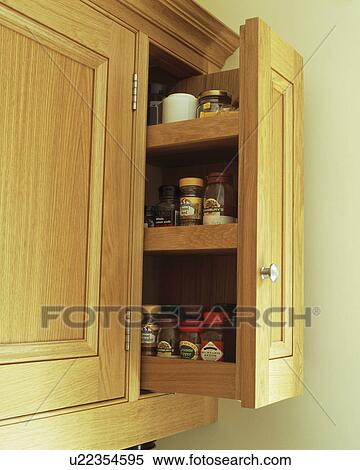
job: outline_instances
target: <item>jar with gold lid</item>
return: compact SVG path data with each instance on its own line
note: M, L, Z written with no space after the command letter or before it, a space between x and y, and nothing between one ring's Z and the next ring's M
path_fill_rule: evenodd
M180 226L198 225L202 225L203 209L203 193L204 181L202 178L194 177L186 177L179 180L180 192Z
M198 98L199 102L197 109L197 117L200 118L215 116L221 112L235 110L232 106L232 94L225 90L215 90L208 90L201 93Z

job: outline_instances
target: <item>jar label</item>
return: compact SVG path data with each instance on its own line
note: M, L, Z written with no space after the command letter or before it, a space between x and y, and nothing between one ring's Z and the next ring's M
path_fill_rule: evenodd
M182 359L187 359L194 360L198 359L199 355L199 346L191 342L187 341L180 341L180 354Z
M174 351L170 343L166 341L161 341L158 343L157 350L157 355L160 357L171 357Z
M210 225L235 223L235 218L230 216L224 215L224 208L216 199L212 198L204 199L204 210L203 225Z
M202 345L201 354L201 358L205 361L219 361L223 360L223 355L224 343L220 341L218 341L212 342L210 341L203 346Z
M156 331L154 331L150 325L145 325L142 327L141 336L141 341L142 345L150 346L154 346L156 343L157 336L156 335Z
M180 219L186 219L201 220L202 216L202 198L198 197L180 197Z
M175 210L165 209L161 209L157 208L155 211L155 221L153 226L157 227L166 226L174 226L179 225L179 211Z

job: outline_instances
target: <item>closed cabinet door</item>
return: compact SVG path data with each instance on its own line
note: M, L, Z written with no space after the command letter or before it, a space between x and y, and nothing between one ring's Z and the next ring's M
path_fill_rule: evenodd
M2 110L0 117L0 263L0 419L28 415L71 406L126 396L126 370L125 333L121 314L112 315L102 307L112 305L112 312L128 302L128 271L129 217L132 139L132 77L134 70L135 34L77 0L6 0L0 4L0 40L1 56L0 79Z

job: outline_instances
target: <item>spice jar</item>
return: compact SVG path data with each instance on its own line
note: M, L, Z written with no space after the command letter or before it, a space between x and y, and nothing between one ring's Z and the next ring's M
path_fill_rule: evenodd
M172 185L164 185L159 187L159 197L160 201L155 207L155 227L172 226L179 225L179 187Z
M205 312L204 315L204 323L203 323L205 331L201 335L201 359L205 361L224 361L224 334L223 330L224 324L226 318L224 312Z
M200 335L203 331L202 326L201 328L202 322L200 321L187 320L183 322L180 326L180 355L182 359L186 359L195 360L199 359L200 355L201 343Z
M208 90L201 93L198 98L199 102L197 109L197 117L200 118L215 116L221 112L234 109L231 104L232 102L232 95L228 91L222 90Z
M157 350L157 338L159 329L157 315L160 311L160 306L156 305L147 305L143 307L142 323L141 332L141 347L142 355L149 356L156 356Z
M223 173L218 172L212 173L207 177L207 184L204 195L204 208L203 225L211 224L227 224L236 222L236 216L235 195L231 181L231 177Z
M197 225L202 225L203 207L203 191L204 181L202 178L190 177L180 179L179 183L180 189L180 225L184 226Z
M177 327L177 321L171 318L162 318L159 325L160 328L158 333L157 354L158 357L171 358L179 357L179 333Z

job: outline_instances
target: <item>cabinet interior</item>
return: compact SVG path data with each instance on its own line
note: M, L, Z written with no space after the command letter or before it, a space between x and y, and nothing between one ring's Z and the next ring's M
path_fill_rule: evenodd
M143 305L154 305L175 304L184 306L182 314L205 311L218 304L237 304L237 227L235 223L228 226L203 226L206 238L216 238L219 231L225 232L229 231L229 237L222 237L218 244L214 243L214 247L202 251L201 247L192 247L190 235L188 244L178 251L174 246L168 249L166 237L155 247L149 242L157 239L156 235L168 228L155 228L145 229L145 242L143 276ZM145 205L156 205L159 199L158 188L164 184L176 185L181 177L193 176L205 178L211 172L226 172L231 175L234 190L238 194L238 113L233 113L234 129L233 135L221 135L222 129L229 128L225 123L208 132L210 139L206 138L208 126L213 126L217 118L221 124L220 117L148 126L148 133L145 200ZM169 87L169 92L185 92L197 95L205 89L219 88L231 91L237 105L239 90L239 69L206 75L200 75L194 70L152 45L150 51L149 83L156 82L166 83ZM142 388L149 389L148 378L154 372L159 378L164 365L171 361L168 367L178 366L191 375L191 370L198 368L203 379L209 374L209 380L214 388L214 380L222 382L215 390L203 390L204 394L233 397L234 391L234 364L224 362L200 364L204 361L187 361L183 359L166 359L155 357L142 357ZM195 142L187 142L186 132L194 124L199 126L199 138L204 140ZM155 128L161 128L160 136L163 142L151 144L150 133L154 135L158 132ZM171 132L176 132L184 141L170 146ZM193 227L177 227L172 229L171 236L179 229L186 230L189 234ZM171 391L171 384L166 390L166 384L162 384L160 391ZM197 379L192 376L192 386L196 389ZM225 392L219 391L219 387L226 388ZM236 349L235 340L231 347Z

